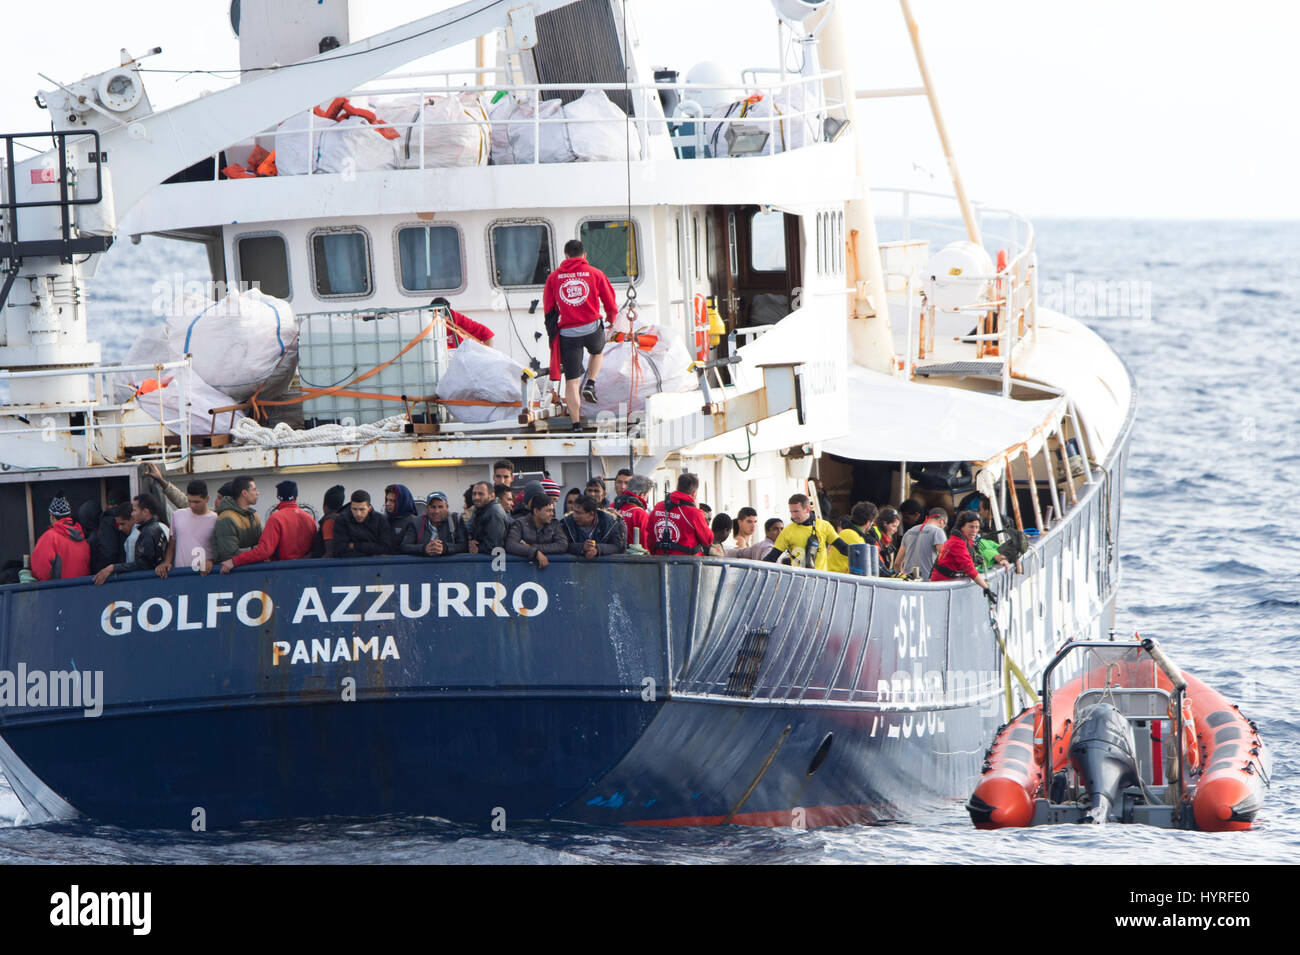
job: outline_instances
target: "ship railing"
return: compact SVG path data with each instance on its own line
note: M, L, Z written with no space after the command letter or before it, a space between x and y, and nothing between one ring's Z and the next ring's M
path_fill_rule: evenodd
M536 108L524 108L530 115L493 119L489 114L502 93L533 104L566 94L600 90L616 102L622 101L635 107L629 121L639 135L640 155L630 155L632 161L651 158L651 137L668 135L678 158L711 158L710 138L720 129L734 131L730 156L768 156L832 140L846 127L845 94L840 73L779 74L758 82L759 69L746 71L755 80L742 90L724 90L737 97L730 105L750 103L745 115L713 116L700 104L718 100L719 84L676 82L634 83L495 83L490 70L392 74L376 83L418 79L423 82L395 86L370 84L342 95L376 113L377 128L390 127L399 133L398 142L410 141L412 156L394 160L398 168L427 169L427 141L435 138L422 131L444 128L477 128L483 136L483 148L490 151L492 129L531 127L531 155L513 156L514 164L536 165L548 162L542 142L542 127L617 123L617 119L574 119L561 115L544 118ZM301 135L304 155L312 157L302 175L326 175L316 169L319 137L336 124L308 109L304 123L291 120L261 134L263 138ZM436 121L427 117L429 100L469 94L483 110L481 114ZM416 108L427 105L414 119L402 120L385 114L385 106L404 110ZM212 158L213 179L220 178L220 157ZM470 73L471 82L453 83L453 77ZM761 103L776 104L755 114L751 108ZM667 117L663 108L664 99L675 104ZM486 154L478 165L488 164Z
M88 367L54 368L26 371L0 370L0 385L7 389L13 382L55 378L67 380L83 377L91 378L90 399L26 404L6 400L0 404L0 439L30 435L48 442L70 441L78 456L75 466L86 467L117 461L118 454L105 450L100 440L110 433L130 430L133 436L148 434L153 426L134 420L125 420L123 413L137 406L157 421L157 453L142 454L138 459L168 461L169 448L175 448L175 459L182 460L190 455L193 406L191 402L191 358L187 355L178 360L148 364L102 364ZM142 386L151 377L156 386L148 390L136 387L132 396L123 402L115 399L125 386L123 376L144 375ZM176 392L166 395L170 383L167 372L175 372ZM175 417L168 417L169 397L174 397Z
M906 329L902 371L909 380L915 373L918 363L934 356L936 320L940 314L969 314L979 330L956 340L973 346L974 359L1000 358L1002 394L1009 395L1015 362L1037 338L1038 324L1037 260L1034 225L1027 218L1011 210L977 202L973 203L984 247L994 261L1003 260L988 274L942 277L943 284L990 290L971 305L944 309L936 308L933 290L938 277L925 275L923 257L929 258L932 237L954 241L969 238L960 216L950 217L944 214L950 208L956 213L957 197L940 192L903 188L872 189L873 202L878 196L897 203L891 213L874 208L878 222L897 226L898 238L880 242L887 283L903 290L906 304Z

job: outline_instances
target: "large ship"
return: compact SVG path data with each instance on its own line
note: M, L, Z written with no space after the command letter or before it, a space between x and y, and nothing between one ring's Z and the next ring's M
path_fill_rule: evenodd
M687 471L715 510L783 517L788 496L817 486L840 513L859 500L952 505L982 492L994 527L1023 529L1030 546L1017 565L989 574L996 609L971 582L922 582L713 557L556 558L545 570L504 554L266 562L219 575L131 573L98 587L86 578L0 586L0 767L34 823L76 816L149 827L226 826L253 819L398 812L477 822L559 819L606 824L839 824L911 817L929 805L961 810L998 724L1026 703L1012 665L1034 682L1066 639L1104 639L1112 630L1122 478L1136 395L1124 363L1086 326L1039 304L1034 228L1019 215L971 203L954 171L954 197L870 188L864 146L876 97L925 97L947 142L910 8L903 2L923 85L909 89L859 90L843 0L774 0L783 63L733 76L715 64L655 66L637 38L631 0L472 0L378 35L357 37L348 3L266 0L232 5L243 79L230 88L154 113L138 60L43 92L53 131L0 135L1 366L0 539L7 557L30 553L55 495L101 504L149 489L148 464L178 484L250 474L264 489L289 476L313 505L329 487L460 491L502 460L570 487L627 466L665 493ZM112 242L143 234L203 245L215 287L199 300L168 303L167 326L113 365L86 336L86 287ZM550 389L541 286L571 238L609 275L632 336L607 350L599 404L570 417ZM493 348L448 350L440 298L493 333ZM476 67L403 73L413 60L476 41ZM252 375L252 392L223 385Z

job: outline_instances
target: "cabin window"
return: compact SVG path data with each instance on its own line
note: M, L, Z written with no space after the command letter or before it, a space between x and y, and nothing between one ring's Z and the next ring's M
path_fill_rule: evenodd
M701 241L701 233L700 218L698 213L692 214L692 221L693 225L692 232L694 259L694 274L697 279L702 277L700 249Z
M522 223L495 224L490 229L493 272L497 285L501 287L543 286L552 269L550 225L543 222Z
M604 272L612 283L635 281L639 273L638 252L634 225L626 219L594 219L580 223L579 236L590 263Z
M255 285L266 295L288 300L291 292L286 242L282 236L275 235L240 236L236 241L236 252L239 264L240 281L250 286Z
M318 297L360 297L369 295L372 290L368 236L363 232L356 230L316 232L311 237L312 257L315 289Z
M460 231L453 225L403 227L397 232L401 287L408 292L441 291L459 291L463 286L463 264Z
M781 272L787 269L785 238L785 214L775 210L760 210L753 213L751 219L751 270L757 272Z
M820 212L816 214L816 235L815 239L816 253L816 270L819 275L825 274L823 238L823 224L824 214Z

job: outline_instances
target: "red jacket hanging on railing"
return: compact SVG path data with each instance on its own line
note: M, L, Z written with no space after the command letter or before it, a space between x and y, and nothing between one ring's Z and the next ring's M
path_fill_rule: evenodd
M464 314L454 310L450 310L450 322L446 325L447 345L449 349L455 349L466 336L482 344L488 344L494 337L493 331L488 327L469 318Z

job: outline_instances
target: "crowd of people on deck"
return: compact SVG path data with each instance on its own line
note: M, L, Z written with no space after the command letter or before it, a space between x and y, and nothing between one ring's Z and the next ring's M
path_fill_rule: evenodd
M850 574L853 544L860 559L874 551L873 572L884 576L937 581L968 577L987 589L983 573L1010 560L989 526L988 502L973 494L953 518L945 507L925 508L913 499L894 507L859 501L847 515L835 517L824 493L815 502L800 492L788 499L788 521L772 516L762 522L756 507L741 507L734 518L697 501L698 476L683 472L668 497L650 506L651 480L625 467L614 476L612 500L604 477L595 476L567 492L547 477L517 484L514 463L501 459L492 466L492 480L473 483L458 501L437 490L426 495L421 509L408 486L393 483L384 489L382 508L374 506L369 491L334 485L325 492L320 518L298 503L298 484L286 478L275 485L276 505L264 522L256 509L261 493L253 477L239 476L218 488L214 508L206 481L191 480L183 490L167 480L155 464L145 465L150 489L101 513L94 501L81 504L74 519L70 502L60 493L49 507L50 524L33 549L30 574L36 580L92 576L98 586L131 571L152 570L161 578L182 566L204 574L271 560L364 557L397 554L431 558L453 555L505 553L545 568L553 555L567 554L587 561L618 554L708 556L782 563L819 570Z

